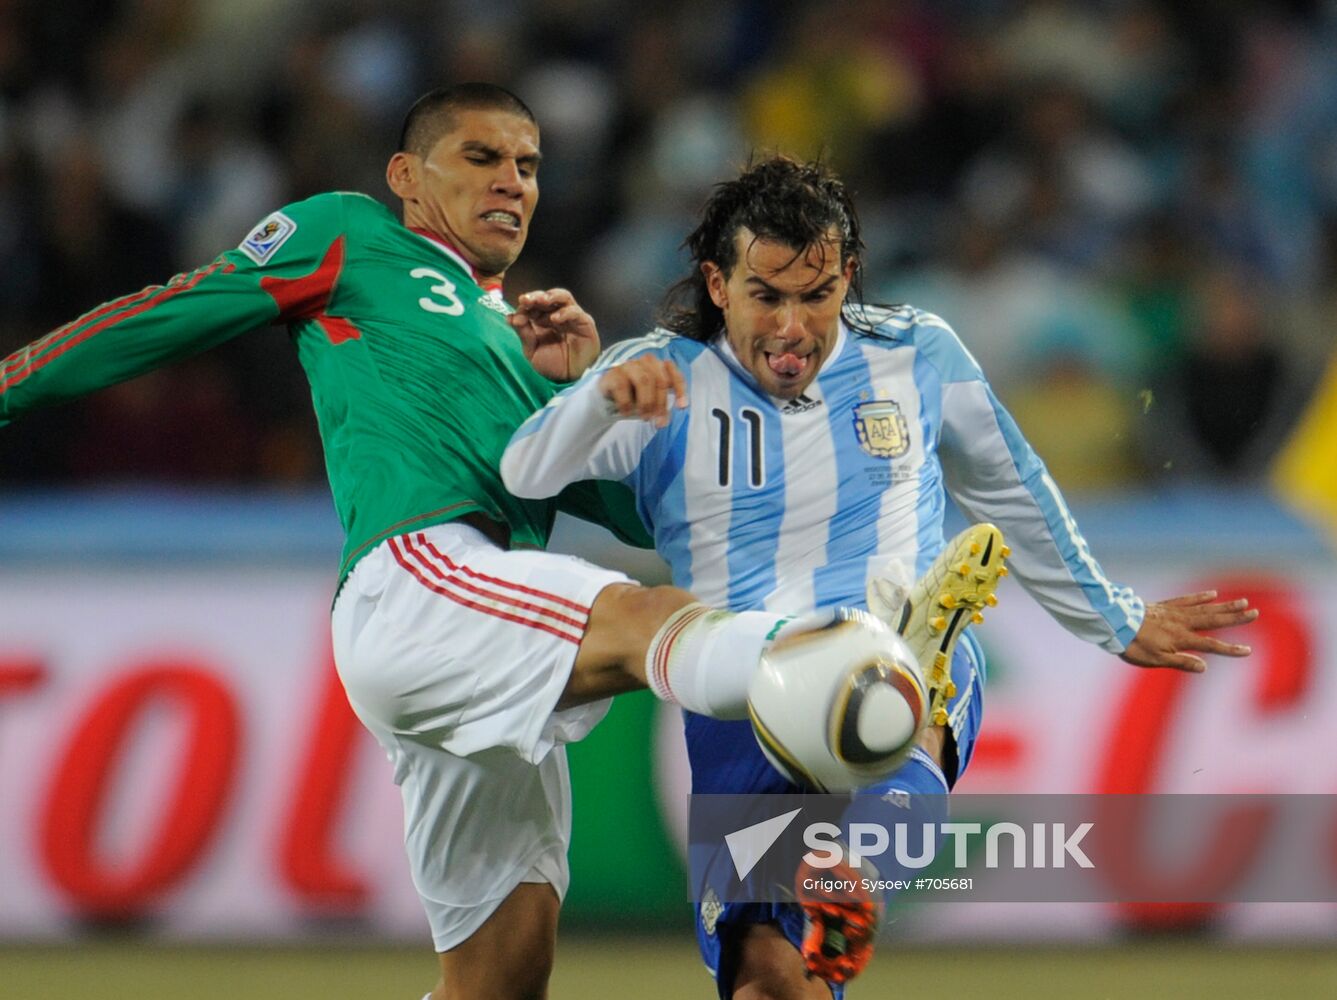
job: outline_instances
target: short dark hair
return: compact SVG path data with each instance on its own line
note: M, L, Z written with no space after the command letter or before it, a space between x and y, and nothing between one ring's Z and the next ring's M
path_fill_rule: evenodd
M749 165L738 178L718 184L702 210L699 225L682 243L691 255L692 272L670 288L660 309L659 324L697 341L710 341L723 326L723 314L711 299L700 264L710 260L729 276L737 262L736 235L745 227L757 238L778 242L800 254L808 247L827 241L834 228L839 241L842 267L852 259L858 264L863 247L857 214L851 197L843 182L821 162L802 162L787 156L777 155ZM860 274L856 265L849 297L861 302Z
M456 114L463 110L498 110L508 112L528 120L537 127L537 121L532 111L519 97L502 87L485 82L467 82L434 89L418 98L407 113L401 129L398 150L426 156L439 139L454 128Z

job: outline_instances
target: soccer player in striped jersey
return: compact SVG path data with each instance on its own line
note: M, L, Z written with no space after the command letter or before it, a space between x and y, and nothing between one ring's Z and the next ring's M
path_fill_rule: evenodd
M938 569L948 495L971 520L996 523L1011 546L1010 568L1033 596L1069 631L1137 665L1202 671L1201 651L1241 657L1250 650L1201 633L1254 619L1244 600L1220 602L1206 592L1152 604L1107 578L1089 550L1059 491L953 330L939 317L908 306L864 307L859 292L860 237L856 210L843 184L823 167L776 156L717 186L688 242L695 269L669 294L663 330L610 348L582 380L553 399L517 432L502 462L504 483L519 496L546 497L582 478L628 484L677 585L728 609L804 610L863 603L890 559L898 559L916 575ZM852 953L824 954L814 921L793 905L718 903L707 875L699 889L698 941L723 997L822 997L865 964L872 944L855 939ZM980 723L984 661L969 632L955 648L951 670L956 690L908 763L879 787L904 802L942 797L967 766ZM794 790L762 757L747 724L686 714L686 733L695 793L785 792ZM922 633L923 606L909 616ZM859 914L855 937L869 929ZM924 652L923 634L909 637Z
M440 957L441 978L432 997L528 998L544 995L553 959L559 904L567 886L571 804L564 743L580 738L604 715L612 694L645 686L649 664L677 702L709 715L745 716L748 684L765 645L786 631L788 619L772 612L701 615L693 596L675 587L646 588L581 560L541 552L559 506L645 537L629 503L620 517L618 492L585 484L554 502L517 499L501 485L498 462L515 428L595 359L600 342L592 320L563 289L521 295L514 310L501 295L501 280L523 247L538 195L539 129L529 108L506 90L485 84L463 84L424 95L410 110L385 176L402 207L402 220L364 194L325 193L272 212L236 247L201 269L99 307L0 361L0 423L134 376L272 323L286 324L309 381L334 499L346 536L332 616L335 660L353 709L386 749L404 797L408 859Z

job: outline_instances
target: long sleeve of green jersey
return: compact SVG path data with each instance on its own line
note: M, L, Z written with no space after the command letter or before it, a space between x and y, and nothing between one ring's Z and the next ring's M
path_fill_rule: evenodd
M288 207L270 217L239 247L200 268L96 307L0 361L0 427L31 410L58 404L193 355L253 329L320 311L320 268L335 253L342 208L334 196L322 196ZM293 285L304 286L315 295L293 294Z
M553 501L516 498L501 483L499 465L508 440L524 420L550 400L558 387L534 370L507 319L510 310L494 281L483 282L455 249L431 233L408 228L382 204L364 195L333 192L295 203L267 216L238 246L203 268L98 307L0 362L0 424L190 356L257 327L283 323L308 379L333 499L346 535L340 577L382 540L476 513L507 526L514 546L545 546L557 505ZM561 501L632 541L647 542L630 504L588 488Z

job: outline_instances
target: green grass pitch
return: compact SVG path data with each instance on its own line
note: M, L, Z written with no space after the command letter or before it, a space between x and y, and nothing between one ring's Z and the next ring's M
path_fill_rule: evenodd
M1337 950L1330 948L1256 949L1205 943L1159 943L1100 948L881 949L870 970L849 990L850 999L916 996L949 996L957 1000L1085 1000L1157 997L1209 997L1213 1000L1314 999L1337 996ZM110 1000L150 1000L187 997L191 1000L419 1000L434 978L434 962L428 950L350 945L320 948L268 948L249 946L184 947L108 942L0 947L0 996L7 1000L73 1000L76 996ZM713 987L697 959L693 943L684 936L623 938L579 934L562 939L550 1000L714 998Z

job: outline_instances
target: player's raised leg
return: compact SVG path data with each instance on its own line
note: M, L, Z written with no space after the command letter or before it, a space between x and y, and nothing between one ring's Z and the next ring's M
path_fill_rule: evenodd
M444 988L465 977L476 986L454 996L526 997L545 980L555 938L555 913L569 880L570 791L563 744L583 737L606 712L608 695L642 686L656 670L662 689L701 709L746 715L746 692L764 647L792 621L777 615L717 613L698 604L684 590L635 586L623 576L568 556L501 549L481 532L458 521L391 538L363 558L346 581L333 610L335 660L353 708L389 753L406 804L406 854L441 957Z
M646 588L633 585L609 585L598 596L590 610L588 626L559 707L565 708L646 686L660 698L701 714L724 719L746 718L749 687L763 654L776 640L830 623L830 613L797 618L762 611L728 612L702 605L687 591L667 586Z
M867 596L870 610L896 628L917 657L931 693L930 723L936 727L946 724L945 704L955 693L948 673L956 643L968 625L981 623L984 609L997 604L995 593L999 582L1008 572L1004 561L1010 553L1000 530L990 523L978 523L967 528L950 540L920 579L915 582L899 606L892 606L881 580L870 580Z

